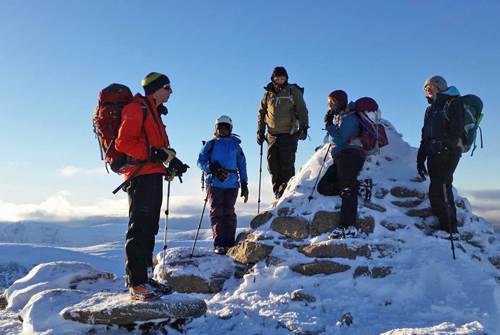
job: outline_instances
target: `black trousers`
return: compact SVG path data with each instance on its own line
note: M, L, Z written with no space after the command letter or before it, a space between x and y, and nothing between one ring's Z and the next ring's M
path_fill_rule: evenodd
M272 135L268 134L268 146L267 151L268 169L272 179L273 189L276 198L280 197L285 189L289 179L295 175L295 168L294 168L298 139L297 135L284 134Z
M223 247L232 247L235 243L235 236L237 224L237 217L235 213L235 205L238 194L238 188L224 189L211 186L209 195L210 203L210 216L214 242L214 247L220 246Z
M327 195L341 195L342 201L340 216L340 227L355 226L356 222L358 200L357 196L358 188L357 178L364 164L365 158L358 150L352 149L346 149L340 153L334 158L334 162L327 170L325 174L318 183L317 189L320 194Z
M159 223L162 200L162 192L163 174L150 174L148 175L143 175L133 178L128 189L129 211L129 217L128 230L126 235L125 250L125 268L127 285L130 287L142 284L148 282L147 267L153 267L152 261L155 237L159 229Z
M449 232L451 222L452 232L456 232L457 227L456 210L452 189L453 175L461 156L461 152L459 148L453 149L444 148L443 150L429 155L427 159L427 165L430 179L429 192L429 198L432 210L439 220L440 225L440 229ZM445 193L447 196L449 207L445 201Z

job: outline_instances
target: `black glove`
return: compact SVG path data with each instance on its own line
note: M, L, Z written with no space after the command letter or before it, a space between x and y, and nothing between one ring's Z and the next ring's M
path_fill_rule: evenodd
M307 137L307 131L308 127L307 126L303 126L299 128L298 135L298 139L301 140L305 140Z
M333 112L329 110L324 116L324 120L325 128L333 124Z
M209 168L211 173L220 180L224 182L226 180L227 180L229 174L228 171L223 168L218 162L214 162L209 164Z
M241 194L240 196L244 198L244 203L247 203L249 194L248 188L248 184L243 182L241 182Z
M190 167L186 164L185 164L176 157L174 157L170 162L168 167L170 171L175 171L175 176L181 177L187 170Z
M162 148L158 149L154 148L153 149L151 153L151 161L154 162L161 163L165 163L169 162L173 159L175 158L176 154L175 150L171 148Z
M257 143L259 146L263 144L266 138L265 136L265 132L263 131L258 131L257 134Z
M424 179L427 174L428 176L428 172L425 166L425 162L427 157L422 147L420 147L418 151L417 158L417 171L420 176Z

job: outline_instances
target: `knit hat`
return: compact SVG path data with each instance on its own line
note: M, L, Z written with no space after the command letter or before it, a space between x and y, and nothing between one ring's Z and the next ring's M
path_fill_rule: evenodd
M338 106L337 107L338 110L344 110L348 102L348 97L345 91L341 90L336 90L332 92L327 96L335 100Z
M170 82L169 78L165 75L160 73L154 72L150 72L152 73L147 74L143 80L142 79L141 85L143 86L146 95L151 95L163 87L168 88L170 87Z
M437 75L434 75L430 77L424 82L424 89L429 85L434 85L440 92L444 91L448 88L446 80L441 76Z
M278 66L274 68L271 76L271 80L272 82L274 77L285 76L288 80L288 76L287 72L285 68L281 66Z

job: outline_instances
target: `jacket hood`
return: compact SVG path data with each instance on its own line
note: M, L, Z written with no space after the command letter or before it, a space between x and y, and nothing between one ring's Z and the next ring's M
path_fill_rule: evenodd
M440 94L450 96L456 97L454 96L460 96L460 93L458 89L454 86L450 86L444 91L437 94Z
M242 143L241 142L240 136L236 134L232 133L230 136L226 137L218 137L214 136L213 139L214 140L229 140L234 141L238 144Z

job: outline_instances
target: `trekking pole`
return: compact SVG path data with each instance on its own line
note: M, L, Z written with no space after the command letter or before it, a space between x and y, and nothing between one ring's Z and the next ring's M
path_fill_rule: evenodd
M446 209L447 215L447 219L449 228L449 232L450 236L451 248L454 261L455 259L455 250L454 246L452 230L453 230L451 220L450 210L450 206L449 202L446 188L446 184L442 184L443 188L444 201L446 205L447 211Z
M167 248L167 232L169 213L169 207L170 193L170 189L171 181L168 181L167 186L167 200L165 212L165 222L164 235L163 254L163 271L165 274L166 266L166 258L165 256Z
M211 175L210 180L206 188L207 192L204 202L203 210L202 211L197 230L191 253L190 258L192 258L194 253L195 247L198 237L202 222L208 199L211 185L212 183L212 179L213 177Z
M329 152L331 147L332 143L329 143L329 144L322 162L319 172L312 190L310 195L309 195L308 199L309 203L313 198L313 196L312 196L315 190L321 174L322 169L324 165Z
M261 213L260 212L261 194L261 183L262 169L262 165L263 147L263 143L261 143L260 146L260 154L259 173L259 178L258 197L258 203L257 214Z

